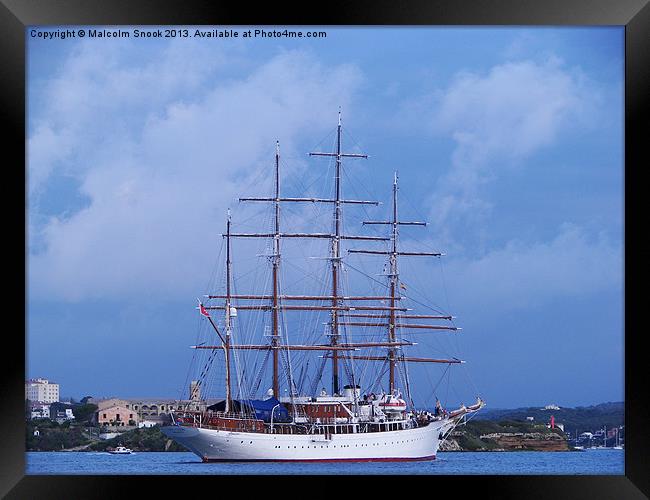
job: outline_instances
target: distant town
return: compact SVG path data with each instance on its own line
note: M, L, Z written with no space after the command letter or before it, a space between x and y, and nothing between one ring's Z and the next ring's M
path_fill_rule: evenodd
M66 401L60 400L60 385L46 378L34 378L25 381L26 417L28 424L27 444L29 450L85 450L102 449L98 442L114 443L129 432L139 429L149 429L153 432L158 432L154 428L172 423L172 412L185 410L204 411L223 399L202 399L198 381L192 381L188 387L191 398L186 400L147 397L133 398L84 396L77 400L70 398ZM499 421L500 428L509 429L512 436L522 434L513 430L528 432L549 429L555 435L561 435L565 444L562 449L578 450L609 447L624 448L625 438L622 403L606 403L595 407L577 408L563 408L553 403L540 408L522 408L510 410L487 410L473 421ZM504 438L504 432L491 432L484 424L477 427L476 439L485 443ZM149 444L147 449L161 451L175 451L175 447L170 450L170 443L162 441L162 432L157 446ZM464 432L460 427L450 438L451 443ZM473 449L483 449L479 443ZM448 448L449 451L463 451L459 449Z
M220 399L201 399L201 393L196 381L192 381L188 392L193 395L192 399L183 400L159 398L125 398L115 397L99 398L88 395L77 400L70 398L66 401L60 400L60 385L46 378L34 378L25 381L26 419L33 424L33 436L40 436L38 425L50 427L54 423L62 426L79 425L83 424L88 435L104 440L112 439L120 434L136 428L149 428L171 423L171 412L184 410L205 411L207 407L220 401Z

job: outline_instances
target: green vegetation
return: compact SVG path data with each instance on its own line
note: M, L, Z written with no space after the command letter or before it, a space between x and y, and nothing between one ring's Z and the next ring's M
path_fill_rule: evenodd
M114 448L120 445L128 447L135 451L188 451L169 439L161 432L158 426L149 428L135 429L125 432L114 438L107 440L98 440L98 433L111 431L107 428L90 427L82 422L68 421L61 424L48 419L35 419L26 422L26 451L58 451L79 448L79 451L104 451L108 448ZM39 435L33 435L37 429Z
M560 408L560 410L546 410L534 407L511 409L483 409L471 422L484 421L500 421L504 420L529 422L525 419L530 416L534 418L533 422L545 424L549 422L551 415L553 415L556 423L562 423L566 432L572 435L577 431L579 433L587 431L593 432L606 426L609 428L624 425L624 402L615 402L586 407L566 408Z
M56 451L86 445L91 441L84 431L83 426L72 425L69 421L59 425L56 421L52 421L48 419L36 419L27 422L26 429L26 449L29 451ZM39 435L34 435L36 428Z
M82 404L77 406L73 407L73 413L77 422L82 422L89 423L91 420L98 407L94 404Z
M144 428L131 430L109 440L96 442L90 445L89 449L93 451L104 451L108 448L114 448L121 445L136 451L187 451L187 450L165 436L157 425L150 428Z
M472 434L479 435L494 433L537 433L546 434L555 433L562 436L563 432L559 428L551 429L547 428L544 423L537 422L510 420L505 420L498 422L482 420L476 418L469 421L466 425L462 427Z
M462 435L454 437L461 449L465 451L492 450L499 447L498 446L495 441L486 439L482 440L471 429L465 428L461 430Z

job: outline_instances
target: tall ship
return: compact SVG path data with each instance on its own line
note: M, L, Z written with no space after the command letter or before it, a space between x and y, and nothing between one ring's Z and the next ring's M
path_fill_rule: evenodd
M251 216L237 225L261 232L239 232L228 211L222 249L223 277L218 290L198 301L199 331L193 363L201 374L191 385L190 402L214 387L226 396L214 404L178 406L171 414L171 423L161 428L164 434L206 461L378 461L433 460L448 433L486 405L478 396L475 404L447 410L438 399L426 409L415 405L418 384L424 394L435 391L430 375L410 377L414 366L427 372L442 368L443 375L464 361L454 356L418 356L411 354L418 346L413 334L458 336L460 329L448 313L412 297L399 272L402 258L441 258L442 252L403 249L399 238L403 226L426 226L426 222L401 220L398 216L398 175L393 175L389 215L379 220L360 220L361 224L344 224L344 210L363 210L380 202L343 197L344 162L368 158L367 154L342 152L343 131L340 110L332 152L311 152L308 156L329 159L330 181L306 186L304 197L290 197L281 192L280 149L276 142L272 174L272 193L238 200L264 207L258 222ZM252 253L248 267L234 259L234 241L244 240L236 250ZM314 231L318 218L328 218L324 231ZM429 288L434 286L429 277L419 276ZM288 231L289 222L299 230ZM307 266L297 263L302 257ZM244 276L234 276L240 269Z

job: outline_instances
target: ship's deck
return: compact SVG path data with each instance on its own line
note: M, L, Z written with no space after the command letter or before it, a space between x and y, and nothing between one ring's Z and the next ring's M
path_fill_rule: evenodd
M284 422L270 423L258 419L237 415L227 416L221 415L204 417L201 415L194 415L190 421L185 420L176 424L185 427L196 427L215 430L253 432L265 434L304 434L319 435L350 434L380 432L387 432L427 426L431 420L423 419L409 419L389 420L381 422L370 421L350 422L352 421L343 422L330 419L331 421L322 421L292 422L288 423Z

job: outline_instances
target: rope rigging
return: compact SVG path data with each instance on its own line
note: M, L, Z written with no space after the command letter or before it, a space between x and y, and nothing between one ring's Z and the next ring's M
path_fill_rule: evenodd
M252 210L236 224L236 228L259 228L258 224L250 225L250 221L262 219L267 232L257 244L247 243L247 250L257 248L259 252L254 258L237 258L238 276L230 283L235 291L242 288L252 295L269 296L269 290L279 289L285 294L294 289L305 296L317 288L323 299L314 303L314 308L288 313L289 308L274 290L274 296L278 303L269 310L269 300L261 298L243 305L235 299L230 307L241 309L232 325L232 363L237 395L243 398L252 398L259 394L272 354L279 357L284 380L275 382L278 386L275 396L280 397L279 386L293 399L301 393L305 384L310 385L310 394L315 394L328 366L328 360L337 360L329 367L334 394L339 388L338 369L339 363L347 383L356 387L360 380L370 380L372 390L382 386L386 371L390 370L389 389L393 390L395 370L411 408L415 407L409 374L410 360L397 342L408 343L410 334L423 332L405 332L405 327L422 327L427 325L410 325L405 321L407 308L388 311L389 300L380 300L384 312L368 310L364 320L350 320L356 316L364 317L363 309L350 300L340 298L362 284L378 296L387 296L392 287L391 300L420 306L438 315L410 317L448 319L453 326L453 318L440 307L425 303L412 296L425 297L418 287L409 283L408 291L398 276L395 263L384 261L382 279L375 278L362 259L358 269L344 255L347 242L342 238L355 220L359 222L370 218L370 212L362 202L360 209L364 218L354 217L354 210L348 210L339 182L343 180L347 190L357 198L373 197L363 182L357 182L350 169L342 167L342 156L361 157L366 155L341 152L341 133L349 137L357 150L363 149L339 123L338 136L329 150L337 153L311 153L328 157L327 168L317 168L312 178L294 175L290 179L292 188L308 194L327 177L337 182L327 182L329 190L327 201L335 202L332 220L332 205L327 203L282 203L282 231L296 225L295 231L305 231L304 226L329 226L329 235L335 235L329 247L329 256L325 257L321 240L309 239L303 244L283 243L281 266L278 242L280 235L278 211L280 197L278 177L275 182L276 198L257 198L248 201L271 201L262 209ZM372 346L361 357L331 348L319 362L313 363L313 352L290 349L289 331L294 342L310 346L353 344L356 337L368 337L368 344L386 342L387 330L375 328L386 321L390 315L389 339L393 344ZM213 349L206 355L193 355L202 365L196 387L205 387L207 376L220 349ZM245 192L269 186L269 169L266 165L255 171ZM262 345L273 345L274 349L238 349L255 343L264 331ZM268 335L273 309L279 317L272 326L277 333ZM434 388L434 394L446 374L448 382L451 364L447 364L442 376ZM390 254L390 238L384 238L386 251L375 251L379 254ZM381 232L371 225L366 228L379 239ZM449 299L443 274L444 299L448 309ZM319 325L329 325L329 333L324 336ZM222 288L228 283L225 271L222 275ZM294 367L300 367L298 378L294 379ZM273 266L278 275L272 277L269 263ZM394 228L392 240L397 240L397 232ZM403 224L423 224L418 222L399 222ZM392 255L395 260L397 253L394 246ZM414 282L422 278L415 273ZM220 258L224 247L223 242L219 254ZM361 194L356 186L366 191ZM220 318L219 324L222 329L224 324ZM375 221L370 224L388 224ZM329 133L316 147L327 139Z

